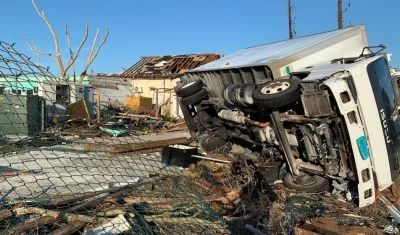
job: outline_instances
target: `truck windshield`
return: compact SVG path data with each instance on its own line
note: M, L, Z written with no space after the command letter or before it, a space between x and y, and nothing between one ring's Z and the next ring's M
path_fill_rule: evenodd
M384 104L384 108L386 113L393 112L395 104L395 98L392 84L391 77L388 67L388 66L384 58L381 58L376 61L375 62L373 67L374 73L374 75L377 79L379 83Z
M392 170L400 168L399 167L400 140L398 138L400 135L400 123L397 115L393 115L397 109L396 105L394 92L389 67L385 59L382 57L373 62L367 66L367 70L373 91L380 118L381 120L382 130L384 134L387 148L388 155L390 159Z

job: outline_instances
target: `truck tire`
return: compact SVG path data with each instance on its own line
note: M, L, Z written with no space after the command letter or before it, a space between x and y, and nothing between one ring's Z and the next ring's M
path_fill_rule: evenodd
M219 137L214 136L210 136L208 137L203 139L200 144L206 151L213 151L217 150L222 147L227 143L226 141Z
M329 185L329 181L327 179L317 175L311 176L312 182L311 180L306 184L301 184L293 177L291 173L286 173L286 174L283 179L283 183L287 188L297 190L303 191L309 193L317 193L325 191L329 191L330 187Z
M202 80L195 80L197 81L190 82L177 89L176 92L177 96L182 97L187 97L199 91L203 88L204 84L203 84Z
M298 80L292 79L280 79L258 86L253 92L253 101L255 105L261 109L274 109L283 107L288 105L298 100L301 96L300 88L300 84Z
M204 100L208 98L208 94L206 90L204 89L202 89L197 92L189 96L182 98L181 99L181 103L184 105L194 105L199 103Z

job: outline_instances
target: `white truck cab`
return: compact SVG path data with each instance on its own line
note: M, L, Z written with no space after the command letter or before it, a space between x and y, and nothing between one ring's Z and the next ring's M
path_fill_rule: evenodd
M310 67L302 72L308 71L309 75L303 79L304 82L309 81L324 80L323 82L328 88L335 100L340 113L344 118L352 151L356 178L358 183L359 206L365 206L370 204L375 201L374 195L376 190L383 190L390 186L398 175L400 151L400 144L398 138L400 134L400 123L398 119L398 108L393 87L393 83L390 72L390 68L384 56L380 55L376 55L369 58L364 58L359 61L347 64L339 63Z

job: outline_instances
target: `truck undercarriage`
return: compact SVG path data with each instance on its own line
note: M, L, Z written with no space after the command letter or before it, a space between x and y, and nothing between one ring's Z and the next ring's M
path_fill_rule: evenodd
M293 174L287 173L283 179L285 184L291 188L303 190L309 192L318 192L329 189L329 183L327 179L333 180L335 189L345 194L349 192L349 180L357 181L353 170L354 166L351 155L348 138L343 119L338 111L334 101L327 90L315 83L300 83L300 79L296 77L290 77L268 82L268 86L242 85L227 85L224 90L224 99L212 98L203 100L196 106L197 112L196 118L201 130L198 136L205 136L201 141L202 147L208 151L225 151L230 149L232 143L241 145L252 150L254 157L260 160L271 157L283 163L288 162L287 166Z

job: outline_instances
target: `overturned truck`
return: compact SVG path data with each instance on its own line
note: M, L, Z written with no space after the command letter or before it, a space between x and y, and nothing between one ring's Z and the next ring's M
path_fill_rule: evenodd
M398 109L398 97L397 82L390 75L387 55L383 53L385 46L369 47L364 25L288 40L245 49L190 71L181 78L181 83L176 90L190 130L196 133L202 147L208 151L220 151L229 150L233 143L249 149L256 158L274 157L281 164L282 169L287 172L282 179L285 185L289 188L312 192L331 190L356 203L361 207L371 204L375 201L376 190L383 190L391 185L398 174L400 153Z

